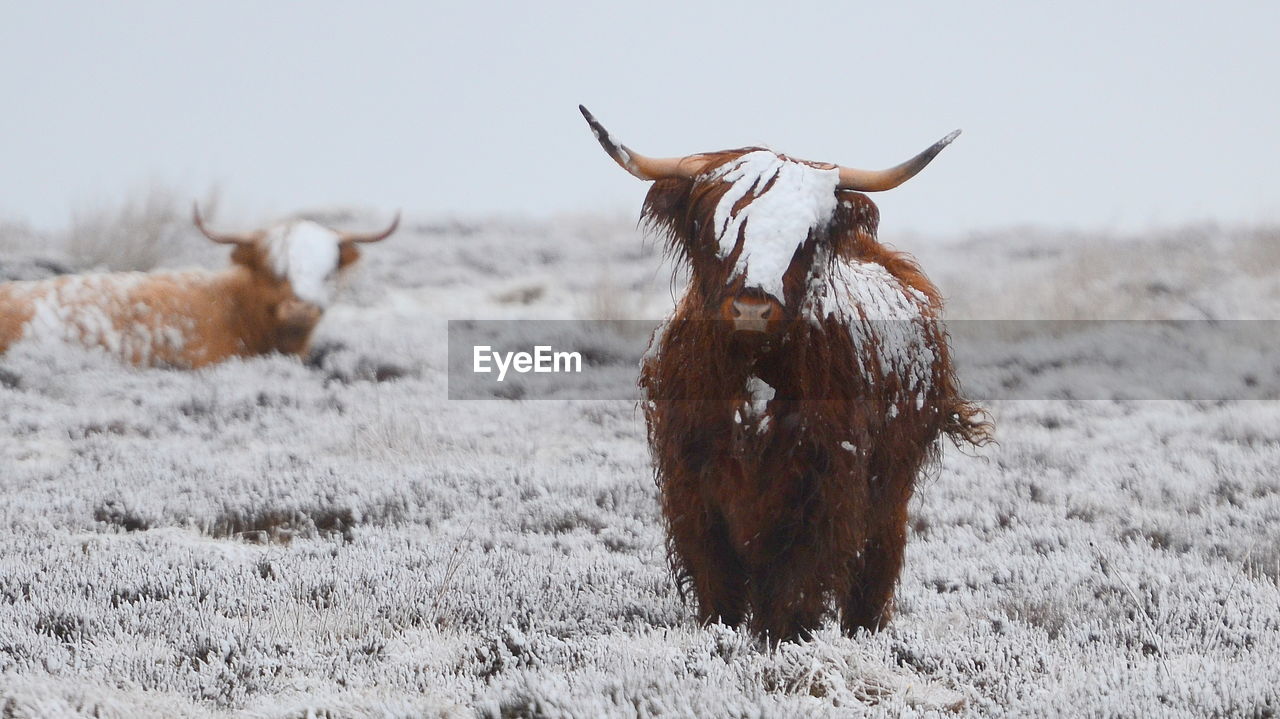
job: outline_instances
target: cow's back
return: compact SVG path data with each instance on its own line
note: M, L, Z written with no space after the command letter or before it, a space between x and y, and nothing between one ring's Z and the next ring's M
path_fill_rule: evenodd
M17 341L103 349L111 355L131 364L193 366L190 355L202 324L214 321L219 313L210 305L217 293L212 290L211 276L203 272L152 273L120 273L73 275L35 282L19 282L0 285L0 305L6 309L0 323L0 348L7 349Z
M0 284L0 353L4 352L22 337L23 329L32 316L32 306L29 296L29 288L43 282L12 282Z

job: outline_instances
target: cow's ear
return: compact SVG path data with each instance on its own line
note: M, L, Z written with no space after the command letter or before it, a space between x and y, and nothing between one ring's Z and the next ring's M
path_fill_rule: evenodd
M231 260L234 264L238 264L244 266L253 271L257 271L265 266L262 255L262 251L255 245L251 244L236 245L231 255Z
M360 251L353 242L340 242L339 247L338 269L345 269L358 260L360 256Z
M866 194L850 191L838 191L837 196L838 200L832 236L837 254L850 257L858 255L861 250L877 243L877 236L879 220L879 209Z
M668 251L679 257L699 256L696 245L703 230L697 220L697 210L690 209L694 200L691 196L691 190L696 184L689 180L679 179L663 179L653 183L645 197L641 214L643 221L663 239Z

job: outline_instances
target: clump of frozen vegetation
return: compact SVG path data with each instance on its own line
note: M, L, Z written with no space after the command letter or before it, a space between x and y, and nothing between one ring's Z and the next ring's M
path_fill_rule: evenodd
M146 271L162 266L172 266L176 260L192 258L201 243L191 241L197 236L191 223L191 200L158 184L135 192L119 205L101 205L82 208L73 215L70 225L60 240L66 251L79 268L112 271ZM203 200L206 215L215 215L218 202L216 190Z
M1280 709L1280 405L1274 402L1020 401L994 404L1000 443L975 459L948 452L942 472L919 487L895 621L880 634L847 639L828 627L811 643L767 651L743 632L696 625L670 581L641 415L629 401L446 401L446 318L591 318L604 285L612 309L655 320L672 304L667 271L627 221L578 218L546 223L414 223L365 257L319 327L315 353L306 363L275 356L228 363L199 373L128 369L90 353L10 352L0 363L0 716L507 717L611 716L1274 716ZM1114 242L1041 233L957 243L908 242L961 317L1277 316L1277 272L1258 270L1265 231L1193 228ZM10 250L0 266L15 266L31 255Z

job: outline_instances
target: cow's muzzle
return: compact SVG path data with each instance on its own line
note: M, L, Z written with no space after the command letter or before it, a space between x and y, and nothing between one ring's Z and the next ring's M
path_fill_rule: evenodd
M309 332L319 323L324 311L323 307L314 303L295 298L289 298L280 303L276 308L276 318L283 328L289 330L302 330Z
M725 300L721 309L722 319L730 321L735 332L768 333L774 330L781 322L783 311L779 301L769 297L752 294L750 295L740 295Z

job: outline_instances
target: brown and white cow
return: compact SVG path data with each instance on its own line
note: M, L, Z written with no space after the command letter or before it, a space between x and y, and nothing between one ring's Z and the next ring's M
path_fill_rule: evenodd
M655 332L640 371L649 437L668 535L668 555L683 593L692 588L702 622L749 623L757 634L776 641L807 637L834 603L846 632L877 629L887 621L906 542L907 506L918 476L939 457L941 435L977 446L990 440L990 428L981 410L961 396L951 363L940 295L912 258L877 242L878 209L863 192L892 189L917 173L957 135L953 133L911 160L886 171L868 171L800 160L756 147L670 158L639 155L613 139L585 108L580 108L605 151L632 175L652 182L641 213L647 225L665 238L670 253L690 269L689 284L671 316Z
M197 228L212 241L232 245L231 266L221 271L138 272L72 275L37 281L0 283L0 353L19 342L48 342L101 348L125 362L143 366L201 367L227 359L271 353L302 354L330 299L337 276L360 256L356 244L380 241L391 235L398 226L399 214L386 229L371 233L340 232L310 221L298 220L280 223L266 229L236 234L209 231L196 208L192 215Z

